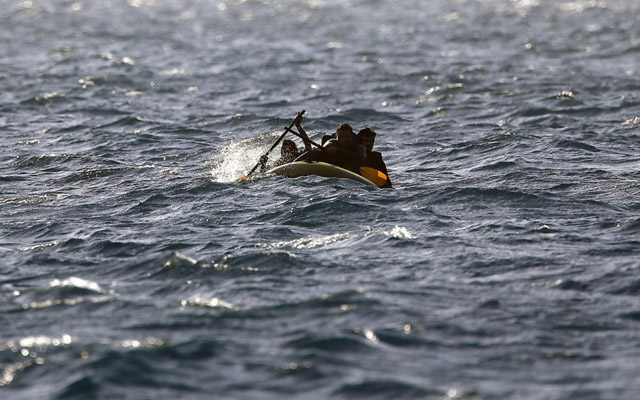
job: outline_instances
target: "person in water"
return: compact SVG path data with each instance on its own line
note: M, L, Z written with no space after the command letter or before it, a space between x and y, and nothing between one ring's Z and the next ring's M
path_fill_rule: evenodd
M302 153L298 149L297 145L292 140L286 139L282 142L281 151L281 157L275 161L273 167L275 167L295 161ZM302 115L298 115L294 121L294 123L303 141L305 148L305 152L309 152L311 149L311 143L306 133L301 125ZM266 170L266 164L268 160L268 155L263 155L260 159L260 171L263 172Z
M384 173L387 177L387 183L382 187L391 187L391 182L388 176L388 173L386 165L383 160L380 152L373 151L375 140L377 133L368 127L363 128L357 134L359 141L366 150L366 157L361 166L373 168Z
M281 151L281 156L274 163L272 167L276 167L288 163L293 162L301 153L298 149L297 145L292 140L286 139L282 142ZM260 172L264 172L266 169L266 165L268 161L268 155L263 155L260 159Z
M335 138L328 140L322 149L315 149L311 151L307 157L307 161L320 161L325 162L359 173L359 169L365 159L366 151L364 147L357 143L357 137L354 133L352 127L345 123L341 123L336 129Z

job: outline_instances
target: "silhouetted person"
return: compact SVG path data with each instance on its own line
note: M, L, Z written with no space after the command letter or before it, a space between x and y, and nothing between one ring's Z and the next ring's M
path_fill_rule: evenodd
M309 161L317 161L326 162L352 171L359 174L359 169L365 159L366 151L364 147L357 143L357 137L353 132L352 126L342 122L336 129L335 138L328 140L322 149L315 149L311 151L306 159Z
M358 132L358 136L360 143L366 148L366 157L361 166L373 168L384 173L387 177L387 183L382 187L391 187L391 182L388 176L388 173L386 165L383 160L381 153L373 151L374 143L375 145L376 132L367 127Z

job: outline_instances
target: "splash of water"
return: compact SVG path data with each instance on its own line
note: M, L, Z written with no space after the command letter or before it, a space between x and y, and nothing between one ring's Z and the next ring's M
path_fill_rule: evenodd
M272 132L252 138L231 142L215 152L207 164L211 167L211 174L214 181L223 183L232 182L242 176L247 174L256 164L261 156L267 151L274 142L274 138L282 133L276 132Z

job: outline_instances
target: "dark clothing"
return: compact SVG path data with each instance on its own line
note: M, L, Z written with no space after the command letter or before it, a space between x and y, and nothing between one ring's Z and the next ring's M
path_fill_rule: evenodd
M294 161L294 162L311 161L310 158L310 153L315 150L310 150L312 151L305 151L300 154Z
M361 167L368 167L373 168L382 172L386 175L388 175L386 165L383 160L380 152L371 151L366 157Z
M300 156L300 153L295 152L297 153L292 153L286 156L282 156L274 162L274 164L270 168L274 168L281 165L293 162ZM262 173L266 171L266 164L268 160L264 155L260 160L260 172L263 172Z
M297 159L300 154L301 153L296 153L294 154L290 154L289 156L285 157L281 157L277 160L275 161L273 167L271 168L274 168L278 166L293 162Z
M391 187L391 182L388 176L388 173L386 165L383 160L380 152L371 151L366 157L363 163L362 162L362 167L368 167L373 168L384 173L387 177L387 184L383 187Z
M337 133L333 133L328 135L323 135L321 139L321 145L324 146L328 141L333 140L337 140ZM352 134L352 139L354 143L359 144L360 144L360 140L358 136L356 134Z
M325 149L332 148L336 148L337 150L334 154L330 154L326 151L320 150L314 150L309 153L308 161L320 161L325 162L359 173L359 169L365 158L366 151L363 146L354 143L344 144L340 144L336 139L331 139L325 144Z

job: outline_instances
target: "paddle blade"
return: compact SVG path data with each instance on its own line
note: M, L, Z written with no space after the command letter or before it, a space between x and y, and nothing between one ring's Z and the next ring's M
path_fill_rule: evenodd
M242 181L246 179L248 177L245 175L239 178L234 181L235 182L237 183Z
M367 167L360 167L360 174L371 181L379 187L383 187L388 181L388 177L382 172L373 168Z

